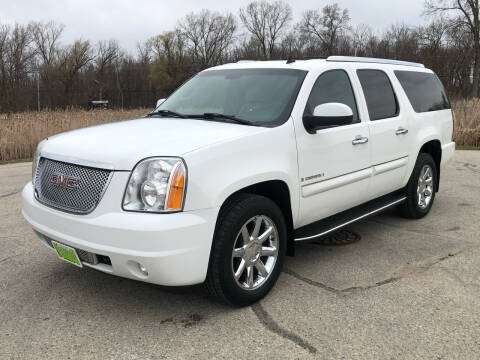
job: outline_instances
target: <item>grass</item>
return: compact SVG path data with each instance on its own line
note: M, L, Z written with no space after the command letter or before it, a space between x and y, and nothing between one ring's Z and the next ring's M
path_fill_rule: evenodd
M31 159L38 143L45 138L62 132L94 125L129 119L137 118L144 115L150 111L146 109L139 109L123 111L117 110L96 110L92 111L78 110L70 110L30 112L26 112L10 114L0 114L0 164L9 161L23 159Z
M454 139L458 146L472 148L480 148L480 99L471 99L469 100L460 100L453 102L453 108L455 111L455 130Z
M479 151L480 149L480 147L466 146L456 146L456 150L475 150Z
M17 163L30 162L32 161L32 158L27 158L23 159L19 159L9 160L0 161L0 165L13 164Z
M148 109L137 109L124 111L116 110L101 110L89 111L74 109L70 110L27 112L8 114L0 114L0 163L22 160L27 161L31 159L38 143L45 138L66 131L89 126L140 117L148 112ZM456 114L455 131L455 140L457 144L457 149L478 149L480 145L480 99L460 100L452 102Z

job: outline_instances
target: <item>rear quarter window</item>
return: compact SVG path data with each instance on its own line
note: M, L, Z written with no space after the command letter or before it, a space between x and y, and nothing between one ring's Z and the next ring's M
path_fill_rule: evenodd
M442 110L452 108L444 88L441 82L435 74L422 72L410 71L394 71L395 75L399 81L407 96L415 112L420 113Z

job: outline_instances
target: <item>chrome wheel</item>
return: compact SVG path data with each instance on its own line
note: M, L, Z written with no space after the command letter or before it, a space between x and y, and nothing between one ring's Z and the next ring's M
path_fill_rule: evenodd
M242 227L238 234L234 243L232 254L232 272L237 284L243 289L249 290L253 290L258 288L264 284L271 274L275 266L277 260L279 239L278 231L274 223L269 217L262 215L258 215L248 220Z
M417 202L418 206L422 209L426 209L431 202L434 190L433 179L433 170L430 165L424 165L420 173L417 186Z

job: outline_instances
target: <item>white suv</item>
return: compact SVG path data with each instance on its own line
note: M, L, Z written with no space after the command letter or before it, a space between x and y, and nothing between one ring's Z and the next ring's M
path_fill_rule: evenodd
M261 298L272 288L280 273L285 255L293 255L295 242L318 238L353 222L393 206L398 206L405 216L416 219L428 214L439 186L440 167L453 156L455 145L452 139L454 120L449 101L437 76L420 64L369 58L330 57L325 59L254 62L244 61L208 69L194 76L144 118L82 129L48 138L39 144L33 165L33 179L23 190L23 214L44 244L55 250L61 258L80 267L86 266L111 274L157 284L175 286L204 283L209 291L224 301L240 306L249 304Z

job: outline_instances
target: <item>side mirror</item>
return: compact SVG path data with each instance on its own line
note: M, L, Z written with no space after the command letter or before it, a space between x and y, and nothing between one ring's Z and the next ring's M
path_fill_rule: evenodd
M160 106L166 99L167 98L163 98L158 100L157 99L156 108Z
M304 115L303 120L306 131L312 134L316 133L317 130L327 128L351 124L353 120L353 110L347 105L339 103L327 103L316 106L312 115Z

